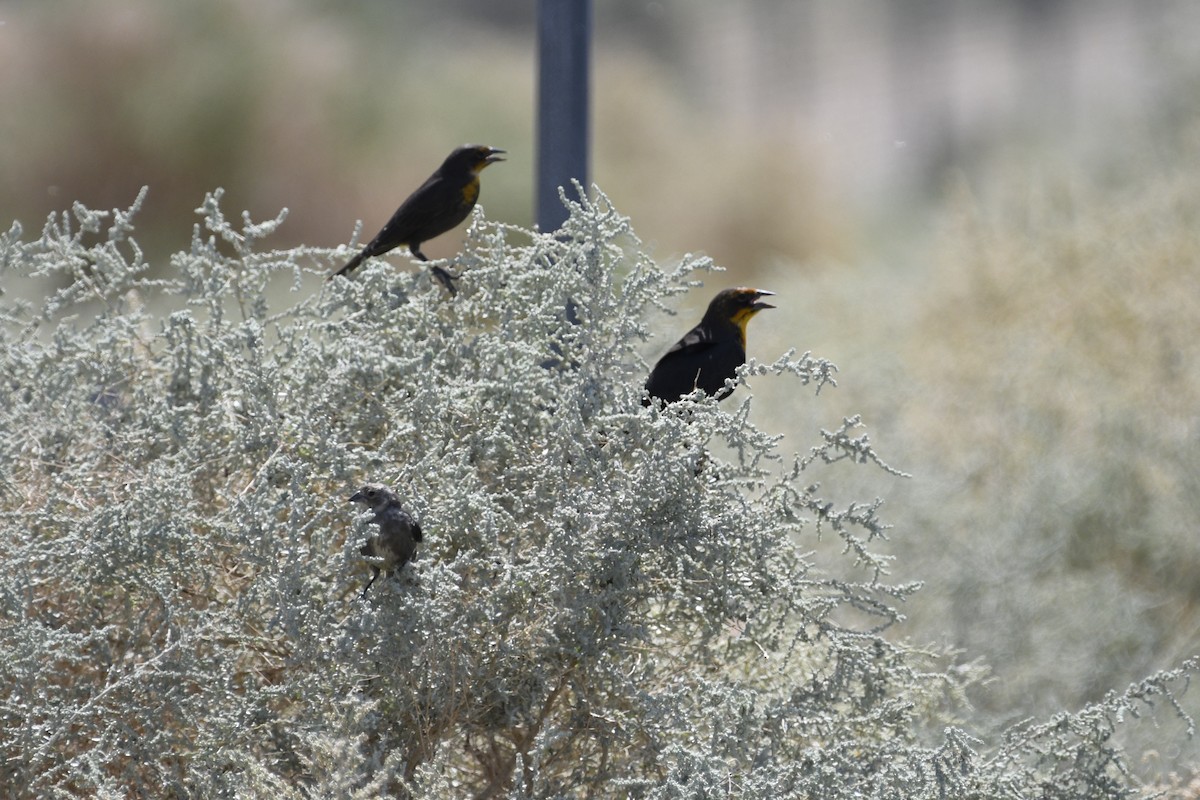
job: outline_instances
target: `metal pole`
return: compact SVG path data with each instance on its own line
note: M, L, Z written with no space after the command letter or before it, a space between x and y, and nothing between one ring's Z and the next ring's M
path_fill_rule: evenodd
M566 187L569 197L576 196L570 181L578 180L586 190L589 185L589 113L591 13L591 0L538 0L538 92L536 208L538 229L544 232L556 231L567 217L567 211L558 198L558 187Z

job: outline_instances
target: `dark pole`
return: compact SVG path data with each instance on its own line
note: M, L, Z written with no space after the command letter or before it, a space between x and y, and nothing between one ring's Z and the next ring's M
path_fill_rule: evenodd
M538 92L536 208L538 229L544 232L556 231L567 218L567 211L558 198L558 187L566 187L569 197L576 196L570 181L578 180L586 190L589 185L589 114L591 11L591 0L538 0Z

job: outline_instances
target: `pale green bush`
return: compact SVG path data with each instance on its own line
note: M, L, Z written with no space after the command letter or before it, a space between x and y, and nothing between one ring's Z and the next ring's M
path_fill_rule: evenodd
M1154 677L1085 710L1015 727L985 747L994 731L964 731L962 690L978 673L887 636L913 586L888 584L878 501L852 502L824 484L829 464L847 460L885 468L852 417L829 427L806 455L790 456L751 421L752 392L745 386L721 407L711 400L651 410L640 405L648 315L710 265L697 259L665 272L646 259L626 220L603 199L576 207L557 237L475 220L454 269L463 273L460 296L451 301L427 276L374 261L351 280L322 282L336 255L320 250L258 251L280 221L232 227L219 212L219 194L207 198L190 250L172 258L167 280L151 280L131 232L134 208L108 216L75 206L27 244L16 226L0 241L4 395L0 415L0 525L3 699L0 789L5 797L370 797L382 793L420 797L1105 798L1134 794L1127 758L1110 740L1123 717L1166 705L1194 666ZM366 532L345 498L364 480L387 482L405 496L427 533L415 563L358 599L366 568L356 551ZM745 376L818 390L832 381L829 362L786 354L770 365L749 364ZM15 289L43 291L38 303L17 301ZM564 318L567 297L577 304L579 325ZM1163 728L1164 740L1182 739L1184 725Z

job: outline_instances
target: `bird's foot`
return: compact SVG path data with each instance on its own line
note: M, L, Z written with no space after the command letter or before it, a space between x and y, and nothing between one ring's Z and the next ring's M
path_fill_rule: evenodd
M432 271L434 278L438 280L447 290L452 297L456 296L457 292L457 288L454 282L459 277L452 274L444 268L439 266L433 266Z

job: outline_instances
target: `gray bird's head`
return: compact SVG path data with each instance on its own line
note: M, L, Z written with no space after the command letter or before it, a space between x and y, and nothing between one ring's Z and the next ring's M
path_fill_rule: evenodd
M347 500L351 502L357 502L375 511L380 511L393 503L399 504L400 500L396 494L382 484L365 484Z

